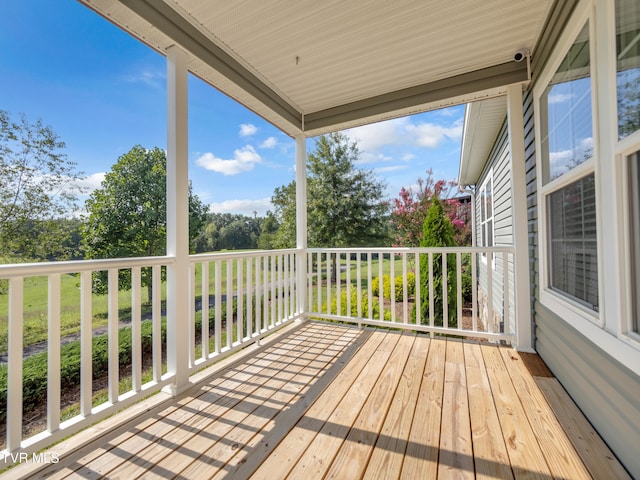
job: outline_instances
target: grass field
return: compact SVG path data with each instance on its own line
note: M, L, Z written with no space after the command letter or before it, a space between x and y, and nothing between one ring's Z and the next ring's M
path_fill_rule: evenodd
M25 346L45 341L48 335L48 289L47 278L42 276L24 278L24 335L23 342ZM61 327L60 332L62 336L74 334L80 331L80 299L79 276L71 274L61 276ZM93 328L107 325L108 311L107 295L92 294ZM0 294L0 352L7 351L8 323L8 293ZM131 317L131 290L121 288L118 294L119 316L120 321L128 321ZM239 260L228 261L221 261L222 294L226 294L227 267L231 265L232 292L237 288L238 266ZM202 288L201 264L196 264L195 273L195 296L200 299ZM147 295L147 288L142 288L142 315L149 314L151 310ZM215 286L215 266L213 262L209 265L209 291L213 294ZM361 265L362 288L367 288L367 263L365 259ZM372 279L379 275L379 259L372 260ZM402 275L402 261L398 257L395 261L395 276ZM351 261L351 284L356 285L356 270L355 261ZM390 262L387 257L383 262L383 274L390 274ZM162 300L166 299L166 285L163 281ZM341 271L341 279L346 280L346 271ZM246 259L243 264L243 272L246 272ZM413 267L408 263L408 268Z

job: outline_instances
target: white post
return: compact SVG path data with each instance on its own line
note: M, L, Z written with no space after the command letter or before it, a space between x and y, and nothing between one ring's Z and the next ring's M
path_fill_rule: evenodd
M189 387L188 378L189 340L185 323L190 318L189 311L193 302L189 297L189 256L188 220L189 216L188 197L188 126L187 103L188 98L187 53L176 45L167 48L167 241L167 255L175 258L175 262L167 267L167 364L168 372L175 375L174 382L169 388L170 394L177 395Z
M518 351L534 352L530 297L530 282L529 271L526 178L522 86L518 84L508 87L507 101L508 105L508 122L511 168L512 216L513 222L514 274L515 307L514 312L517 328L516 347ZM508 265L505 265L504 281L509 282Z
M8 334L8 370L7 375L6 446L7 452L14 452L20 448L22 440L23 400L23 349L24 317L24 277L9 278Z
M307 301L307 263L306 259L307 251L307 194L306 171L306 138L304 134L300 134L295 137L296 153L296 248L299 250L297 254L298 314L303 316L302 320L306 319L308 310Z

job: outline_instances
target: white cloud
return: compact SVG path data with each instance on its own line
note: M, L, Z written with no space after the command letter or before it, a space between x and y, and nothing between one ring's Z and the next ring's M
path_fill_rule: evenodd
M575 96L572 94L556 93L554 94L550 94L548 97L548 104L556 104L565 102L572 99Z
M362 126L349 129L344 132L351 141L357 142L359 149L364 152L373 153L382 147L401 142L402 133L404 129L409 123L409 118L405 117Z
M407 165L394 165L396 166L391 166L375 168L374 171L378 174L393 172L407 169Z
M393 157L379 153L370 153L365 151L360 154L358 161L359 164L366 164L379 163L393 161L394 159Z
M462 133L462 126L460 122L455 122L453 126L449 127L432 123L422 123L415 125L411 124L406 127L406 131L417 145L428 148L437 148L444 140L448 138L452 140L460 140Z
M551 175L552 179L557 177L584 162L586 158L592 156L593 150L593 140L591 136L580 140L580 142L574 148L558 151L549 152L549 159Z
M258 129L255 125L251 124L241 124L240 126L240 130L239 134L242 138L243 137L251 136L257 133Z
M98 172L87 176L83 179L76 181L76 185L83 189L86 189L89 193L101 187L101 183L105 178L106 172Z
M164 88L166 81L166 73L163 71L155 71L147 69L144 69L128 75L124 77L124 81L130 83L142 83L150 87L155 88Z
M254 211L260 216L264 216L267 210L272 210L273 206L270 198L265 198L256 200L248 199L228 200L221 202L215 202L210 204L210 211L213 213L235 213L239 214L252 215Z
M403 161L408 161L417 157L416 153L410 150L417 148L437 149L445 140L459 141L462 135L463 119L460 113L457 118L451 117L460 110L449 109L444 116L448 119L444 122L424 122L414 123L419 120L414 117L408 117L400 118L354 128L344 131L350 141L356 142L362 154L361 158L363 163L371 163L387 161L399 158ZM395 153L390 152L388 148L392 148Z
M453 117L457 115L460 115L460 108L462 107L457 106L455 107L451 107L445 108L438 110L437 111L438 114L445 117Z
M275 137L271 136L266 139L260 144L260 148L271 149L269 148L274 148L277 144L277 140Z
M105 179L106 172L100 172L76 179L67 176L59 177L48 174L33 176L34 183L39 184L51 195L57 195L63 193L68 193L77 195L82 199L90 194L97 189L101 187L101 182Z
M205 153L196 160L196 164L206 169L227 175L235 175L244 172L252 171L256 164L262 162L262 158L260 156L251 145L246 145L244 148L234 150L234 159L222 159L217 157L212 153Z

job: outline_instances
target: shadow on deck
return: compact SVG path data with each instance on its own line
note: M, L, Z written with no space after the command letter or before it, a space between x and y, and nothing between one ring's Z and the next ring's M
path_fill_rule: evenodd
M371 329L360 329L328 323L308 322L284 331L262 348L251 348L241 356L202 374L192 389L173 400L160 394L51 448L50 453L60 455L60 462L48 466L22 465L4 474L12 478L141 478L307 478L512 478L630 478L537 355L519 354L513 350L488 344Z

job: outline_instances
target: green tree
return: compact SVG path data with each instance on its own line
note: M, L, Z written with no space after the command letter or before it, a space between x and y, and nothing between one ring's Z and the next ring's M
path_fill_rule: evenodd
M257 241L251 223L240 217L221 229L219 237L219 245L220 249L234 250L255 248Z
M360 153L356 143L350 141L343 133L332 133L320 137L316 140L315 151L309 153L307 160L307 188L308 242L310 247L349 247L382 245L387 241L388 205L383 199L384 184L376 178L372 171L356 168ZM295 180L287 185L276 189L272 200L281 223L277 238L278 247L295 247ZM334 266L331 273L335 279L336 271Z
M23 114L18 121L12 120L8 112L0 109L0 256L11 258L19 257L38 260L47 259L68 259L73 253L72 224L61 220L71 218L77 210L77 195L82 192L77 182L82 179L82 174L76 171L76 164L68 159L64 151L65 145L51 127L38 120L31 125Z
M166 153L160 148L148 149L136 145L127 153L121 156L101 184L101 188L94 191L86 202L87 215L82 230L83 244L86 258L121 258L166 255ZM206 215L206 207L192 191L189 185L189 238L193 244L200 231ZM94 277L94 287L97 292L102 293L106 292L106 272L102 272ZM144 269L142 281L148 288L149 299L151 299L151 269ZM127 288L130 284L130 271L121 271L119 279L121 286Z
M618 72L618 111L619 135L622 137L631 134L640 128L640 67L626 71Z
M445 211L443 204L438 198L434 197L428 210L423 225L423 235L419 247L446 247L455 246L453 226ZM434 324L441 327L444 322L444 311L442 254L433 254L433 263ZM456 278L456 265L455 254L447 254L447 294L448 316L451 320L456 314L457 297ZM423 323L428 323L429 317L429 267L428 256L422 255L420 265L420 285L421 307L421 318ZM415 305L412 315L415 321Z
M293 182L276 188L272 199L272 203L275 208L275 215L280 225L276 234L274 244L275 248L290 248L296 246L296 184L294 180Z
M269 211L266 217L262 223L261 228L260 235L258 239L258 248L261 249L266 250L275 248L276 240L277 233L279 229L279 225L277 220L274 214Z
M360 154L355 142L350 143L346 135L339 133L320 136L316 141L315 151L310 153L307 159L308 237L309 245L315 247L337 247L371 245L379 245L386 240L386 217L388 205L383 199L384 184L376 178L372 171L355 168ZM272 202L276 208L276 213L281 224L279 235L280 247L295 247L295 180L289 184L276 189Z
M209 221L202 230L200 234L196 239L196 252L198 253L209 252L219 250L218 243L219 245L219 231L217 225L213 222Z

